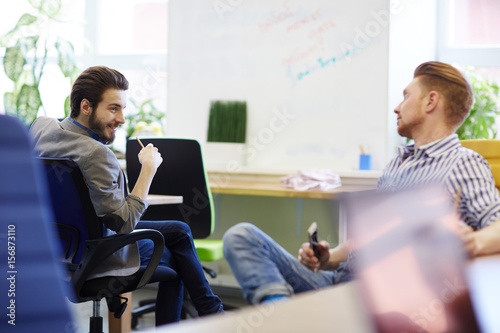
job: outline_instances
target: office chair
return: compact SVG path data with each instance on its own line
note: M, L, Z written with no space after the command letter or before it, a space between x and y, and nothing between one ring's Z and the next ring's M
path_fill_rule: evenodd
M2 250L2 276L0 283L2 310L2 321L0 331L35 332L65 332L72 329L73 319L65 300L67 290L62 282L64 269L57 258L57 249L55 245L56 236L49 224L52 215L46 183L39 167L35 162L32 153L32 147L26 126L18 119L10 116L0 115L0 246Z
M190 226L198 256L201 261L215 261L223 258L222 240L204 240L213 232L214 224L214 213L212 197L203 163L202 153L200 145L196 140L161 138L141 139L144 145L151 143L157 148L164 160L158 169L150 189L150 194L183 195L183 203L178 205L160 205L150 206L142 217L143 220L177 220L185 222ZM137 141L131 139L127 141L126 158L128 181L130 188L134 186L137 180L141 167L137 157L142 148ZM138 318L144 313L154 310L154 301L140 303L141 307L132 311L133 324L136 324ZM183 313L196 318L197 313L186 297L183 306ZM216 272L203 266L203 268L212 278L216 277Z
M462 140L460 141L463 147L468 148L478 153L485 158L488 162L491 168L492 173L495 181L495 185L500 191L500 140L484 139L471 139L469 140Z
M127 299L118 295L135 290L142 287L147 283L168 280L176 278L176 272L166 267L157 267L164 249L164 242L162 234L155 230L136 230L128 234L119 234L108 237L103 237L103 228L101 220L96 214L89 195L87 184L80 170L74 161L68 158L38 158L39 163L43 164L49 186L55 223L60 237L63 261L66 265L71 277L69 281L74 291L69 300L76 303L93 301L93 314L90 320L90 332L102 332L102 319L99 308L101 299L105 298L110 312L114 312L115 318L120 318L127 305ZM154 243L154 250L150 261L147 266L141 266L137 272L129 276L108 276L96 278L91 278L92 273L100 266L105 259L124 246L134 243L141 239L151 239Z

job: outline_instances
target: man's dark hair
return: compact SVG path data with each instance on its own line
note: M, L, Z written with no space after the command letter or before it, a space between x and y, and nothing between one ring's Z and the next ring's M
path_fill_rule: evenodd
M72 89L70 98L71 112L71 117L74 118L78 117L80 110L80 104L83 99L87 99L92 107L96 107L102 99L102 95L107 89L112 88L120 90L127 90L129 85L129 84L125 76L116 70L103 66L88 67L84 72L82 72L74 83Z

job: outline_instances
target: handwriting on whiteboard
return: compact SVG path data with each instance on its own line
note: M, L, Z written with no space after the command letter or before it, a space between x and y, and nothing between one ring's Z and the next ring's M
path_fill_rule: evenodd
M293 2L289 0L285 0L280 7L267 14L258 26L260 34L267 35L274 32L284 34L285 43L279 45L280 49L279 63L283 66L284 72L291 83L291 89L299 83L313 74L323 69L330 68L342 62L350 62L352 58L370 45L388 25L389 11L385 10L371 12L371 20L347 30L342 26L340 30L335 20L342 20L336 15L332 15L331 9L311 8L304 6L302 2Z

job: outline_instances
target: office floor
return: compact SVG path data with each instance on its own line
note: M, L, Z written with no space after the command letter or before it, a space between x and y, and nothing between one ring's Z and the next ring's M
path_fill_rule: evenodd
M73 314L74 321L71 325L72 327L71 331L78 333L87 333L89 330L89 319L92 314L92 302L76 304L67 301ZM238 288L212 286L213 291L221 298L224 304L233 307L242 307L247 305L241 296L241 292ZM132 299L132 309L138 306L139 300L156 298L156 285L147 286L134 292ZM139 319L137 327L131 331L133 332L140 331L154 327L154 313L150 313L145 315ZM109 333L108 328L108 310L105 301L101 303L100 311L103 318L103 322L104 333Z

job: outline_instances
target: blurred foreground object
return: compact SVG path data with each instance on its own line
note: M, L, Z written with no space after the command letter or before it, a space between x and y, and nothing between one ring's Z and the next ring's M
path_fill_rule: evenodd
M412 191L354 195L346 201L348 221L348 237L352 239L355 256L354 265L362 294L378 332L480 332L469 296L464 272L467 258L462 241L454 232L459 220L453 209L453 199L437 188L420 188Z

